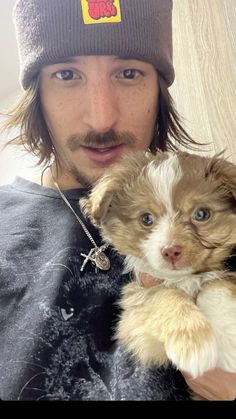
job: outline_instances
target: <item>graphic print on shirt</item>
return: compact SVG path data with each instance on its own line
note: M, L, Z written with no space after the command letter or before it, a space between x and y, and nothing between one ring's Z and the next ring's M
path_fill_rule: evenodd
M3 348L6 347L5 364L1 366L1 376L5 386L7 380L12 383L16 377L14 385L16 390L15 399L22 400L66 400L74 398L78 400L97 399L110 400L112 391L108 389L113 362L112 351L115 343L111 340L112 332L112 324L117 312L117 307L115 303L119 294L120 286L117 276L121 272L122 264L118 267L115 259L110 273L98 273L95 278L93 265L81 275L80 268L82 261L80 254L83 249L65 248L47 263L41 271L35 272L27 272L25 278L20 277L21 290L16 289L17 277L16 271L14 282L11 275L11 283L15 282L14 286L15 293L19 293L17 305L9 316L8 324L12 322L10 330L2 339ZM0 397L5 398L0 385ZM7 285L9 294L14 291L9 289L10 283ZM62 387L65 391L61 392Z
M5 399L9 393L7 387L15 389L15 394L10 396L14 400L160 400L184 400L188 398L180 375L172 369L150 370L140 370L137 366L112 339L114 327L119 312L116 302L119 297L122 284L119 281L122 269L122 261L114 254L109 254L111 269L107 272L99 272L95 277L93 266L81 274L80 269L82 259L80 254L82 249L68 247L56 254L42 269L35 272L28 271L25 278L20 278L21 290L17 303L18 309L9 316L11 323L10 335L8 330L7 337L8 345L4 340L5 336L1 337L2 347L6 347L5 362L1 367L1 381L4 385L0 391L0 397ZM130 278L123 278L124 285ZM19 282L16 276L15 283Z

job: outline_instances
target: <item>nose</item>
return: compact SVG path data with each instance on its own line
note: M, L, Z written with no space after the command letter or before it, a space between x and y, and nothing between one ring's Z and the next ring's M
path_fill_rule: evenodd
M112 129L115 129L118 121L118 101L115 93L111 83L109 81L102 79L92 82L87 85L86 93L84 97L84 102L83 109L84 107L83 121L86 125L89 130L92 130L98 133L105 133Z
M164 246L161 250L161 254L164 259L168 262L174 263L180 260L183 254L183 250L182 246L178 245L166 245L168 246Z

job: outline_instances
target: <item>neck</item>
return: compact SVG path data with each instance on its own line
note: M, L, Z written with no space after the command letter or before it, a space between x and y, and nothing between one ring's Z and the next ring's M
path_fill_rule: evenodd
M61 190L65 190L81 188L81 184L74 179L72 175L66 174L59 174L56 166L54 162L52 165L43 170L42 174L41 174L40 178L35 179L34 181L42 186L54 189L56 189L55 182L58 184Z

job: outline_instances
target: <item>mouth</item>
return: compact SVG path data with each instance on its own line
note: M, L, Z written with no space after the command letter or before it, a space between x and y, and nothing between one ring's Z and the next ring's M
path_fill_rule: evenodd
M183 261L170 262L170 263L164 261L164 263L161 263L159 267L160 271L164 273L166 275L171 274L173 275L180 276L183 274L190 273L188 272L193 272L193 266Z
M184 266L186 265L180 266L179 266L176 264L172 264L164 269L166 272L167 273L177 276L177 277L190 272L191 271L192 273L192 268L189 266Z
M178 269L162 269L157 271L156 274L160 280L166 281L166 278L169 278L171 281L171 283L174 279L175 283L182 282L184 276L188 275L192 275L194 273L192 268L190 267L186 268Z
M85 146L81 146L81 147L88 158L94 162L98 164L110 163L115 160L119 158L122 154L124 149L124 144L118 144L120 145L110 146L91 147Z

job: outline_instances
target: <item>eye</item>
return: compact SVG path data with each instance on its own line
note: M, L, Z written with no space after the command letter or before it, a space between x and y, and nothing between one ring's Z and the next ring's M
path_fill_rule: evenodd
M69 307L67 308L59 308L61 316L62 316L63 320L68 321L72 316L73 318L74 313L74 309L73 307Z
M67 81L75 79L74 78L74 72L71 70L62 70L55 73L56 78L57 78L61 80Z
M126 69L121 71L118 76L118 78L123 79L132 80L136 78L140 75L141 75L141 72L135 69L131 68L130 69Z
M194 220L198 221L199 222L205 221L209 219L211 214L210 215L210 211L206 208L201 208L196 211L195 210L194 216Z
M154 224L155 218L151 213L145 213L141 215L140 219L140 223L144 226L146 227L150 227Z

